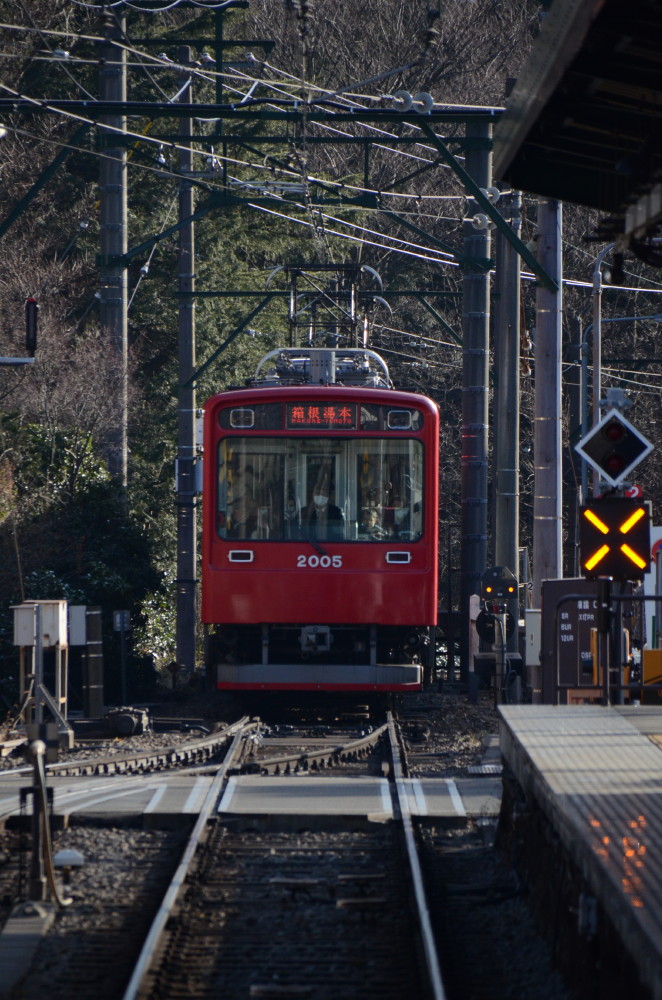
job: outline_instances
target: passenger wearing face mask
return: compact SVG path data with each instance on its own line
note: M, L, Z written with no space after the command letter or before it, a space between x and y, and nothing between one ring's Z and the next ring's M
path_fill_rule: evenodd
M317 487L313 496L313 501L308 508L307 531L308 537L327 540L342 540L344 536L344 519L342 510L336 505L329 503L329 492L327 487Z

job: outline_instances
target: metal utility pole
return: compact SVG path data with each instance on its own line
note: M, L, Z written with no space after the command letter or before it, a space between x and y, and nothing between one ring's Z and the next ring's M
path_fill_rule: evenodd
M180 149L179 170L182 176L179 193L179 309L179 340L178 443L176 470L177 510L177 596L176 661L185 676L193 673L196 663L196 591L197 575L196 502L196 395L192 377L195 371L195 258L194 225L191 219L194 209L194 191L190 179L193 163L191 147L191 119L185 116L180 119L179 136ZM178 51L178 63L183 66L191 63L190 47L182 46ZM191 104L191 80L178 97L181 103Z
M521 277L520 256L500 231L495 239L496 274L495 279L495 311L494 332L496 377L494 446L496 477L496 496L494 534L494 566L505 566L518 578L519 544L519 484L520 466L519 457L520 439L519 432L520 410L520 291ZM519 239L521 228L521 194L514 191L511 196L506 196L506 203L502 211L506 219L510 216L512 229ZM510 600L508 609L517 622L519 615L519 600ZM517 651L518 638L516 629L508 641L508 649Z
M117 364L118 421L112 435L108 458L109 472L120 485L125 503L127 483L128 371L127 275L126 266L122 259L128 248L127 173L126 147L122 134L126 129L126 117L122 113L102 116L99 123L100 169L100 319L102 333L112 345ZM117 42L124 41L125 16L115 8L112 14L104 13L102 20L102 31L105 41L101 44L100 99L105 102L126 102L126 50Z
M538 285L536 302L534 462L533 590L534 607L540 607L543 580L561 578L563 573L562 552L561 353L562 329L562 250L561 246L562 204L556 200L540 201L538 208L538 261L557 282L558 290L554 292L542 284Z
M592 400L593 426L597 425L600 421L601 375L601 364L602 342L601 328L602 324L601 316L602 312L602 267L605 256L617 245L613 243L608 245L599 253L594 266L593 277L592 305L593 319L593 396ZM593 486L593 495L597 497L601 494L600 474L594 471Z
M573 577L581 575L579 571L579 530L578 509L585 501L581 483L582 474L577 462L578 457L574 448L585 432L582 425L582 393L583 389L581 375L571 374L567 384L567 389L569 408L569 430L570 460L567 464L563 477L564 484L563 488L569 513L564 548L564 565L569 575ZM582 329L579 321L576 317L573 321L572 342L566 347L565 358L570 366L571 373L580 372L582 365Z
M484 264L490 255L490 232L488 227L476 228L472 221L464 222L463 249L465 259L462 284L463 298L463 370L461 468L461 592L462 680L468 681L470 648L470 597L480 593L481 578L486 568L487 553L488 473L488 377L489 355L489 268ZM471 140L466 153L465 170L480 188L486 189L491 186L491 125L481 122L468 122L466 139Z

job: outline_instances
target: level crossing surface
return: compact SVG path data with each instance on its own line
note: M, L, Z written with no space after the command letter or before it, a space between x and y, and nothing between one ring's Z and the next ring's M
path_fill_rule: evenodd
M566 852L616 930L619 939L655 1000L662 1000L662 706L501 706L500 744L503 761L529 802L534 802L541 809L561 841Z
M393 819L393 812L387 779L366 777L336 778L303 774L284 777L249 775L232 777L218 806L219 816L260 815L307 816L359 816L380 821ZM103 821L119 821L141 816L153 826L176 817L190 817L196 814L212 781L210 774L182 772L176 774L89 778L80 777L50 778L48 784L53 790L53 813L66 822L75 817L93 817ZM416 816L458 822L474 816L498 816L501 797L500 777L496 776L476 776L464 778L408 779L406 785L411 813ZM20 788L30 786L30 773L0 773L0 825L20 814Z

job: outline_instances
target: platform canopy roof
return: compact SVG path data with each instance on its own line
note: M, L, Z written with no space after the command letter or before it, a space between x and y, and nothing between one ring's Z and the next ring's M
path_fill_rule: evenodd
M603 213L596 236L628 243L648 244L662 221L662 0L554 0L529 58L508 99L507 110L495 128L494 177L525 191L594 208Z

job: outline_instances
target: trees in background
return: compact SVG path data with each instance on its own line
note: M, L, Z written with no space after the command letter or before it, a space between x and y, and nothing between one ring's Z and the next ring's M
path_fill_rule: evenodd
M92 127L0 240L0 354L22 353L24 299L33 294L40 302L40 335L36 365L22 369L0 368L0 612L6 647L0 670L5 700L12 698L9 605L22 599L68 597L77 602L134 610L137 648L157 667L171 661L175 541L173 477L177 395L177 233L173 233L130 264L130 461L128 509L124 510L104 463L105 445L117 421L118 368L100 329L97 300L99 235L98 144ZM223 79L226 100L237 100L254 86L254 95L265 100L336 94L337 106L380 106L399 89L431 92L437 102L503 106L508 78L516 76L538 29L540 6L535 0L448 0L437 13L426 0L403 5L400 0L330 4L252 0L248 9L228 14L225 37L274 39L276 47ZM231 192L268 180L300 185L303 210L294 210L275 195L272 214L250 207L214 210L201 220L195 233L198 290L260 290L270 270L281 264L359 261L379 271L386 289L460 290L460 270L435 258L431 244L385 213L364 207L316 205L311 195L323 189L312 178L353 196L364 186L364 154L357 145L306 142L334 130L310 126L284 147L251 146L249 135L233 143L235 125L224 125L229 159L225 171L199 178L198 206L226 180ZM63 0L0 0L3 38L0 71L6 91L39 98L97 96L99 10ZM399 298L374 317L375 346L384 351L397 383L428 393L442 409L443 524L459 524L461 350L445 328L414 298ZM467 203L456 176L437 160L429 144L402 150L386 145L371 152L370 187L382 193L382 206L434 237L459 248ZM173 99L184 79L177 69L152 58L163 50L175 61L179 39L213 32L210 12L184 6L149 15L127 8L130 97L151 100ZM139 245L176 222L178 183L176 151L148 142L156 123L131 118L132 141L129 168L130 247ZM0 224L82 125L64 116L11 115L0 148ZM254 335L242 334L200 379L198 401L229 385L242 383L264 352L286 341L286 309L275 300L258 315ZM197 355L203 363L253 307L240 298L208 298L196 305ZM583 208L565 212L566 274L590 282L595 251L583 239L595 221ZM642 319L630 327L605 327L605 357L655 356L656 324ZM648 382L622 359L612 378L638 383L638 423L650 437L660 417L654 365ZM656 313L653 296L605 293L606 316ZM566 290L566 340L590 320L590 289ZM530 518L526 485L533 374L523 374L523 538ZM208 139L197 144L196 170L222 153L213 122L196 123ZM217 83L198 51L193 99L213 102ZM534 338L534 283L524 282L523 325ZM460 298L449 297L440 309L447 324L460 334ZM525 198L523 240L535 241L535 199ZM650 459L641 478L650 493L659 482L659 462ZM131 38L163 37L163 46L131 45ZM633 283L652 280L639 264L629 268ZM362 128L348 123L342 130L357 134ZM408 190L410 198L394 198L395 190ZM175 118L157 127L178 129ZM447 142L453 148L454 127L448 127Z

